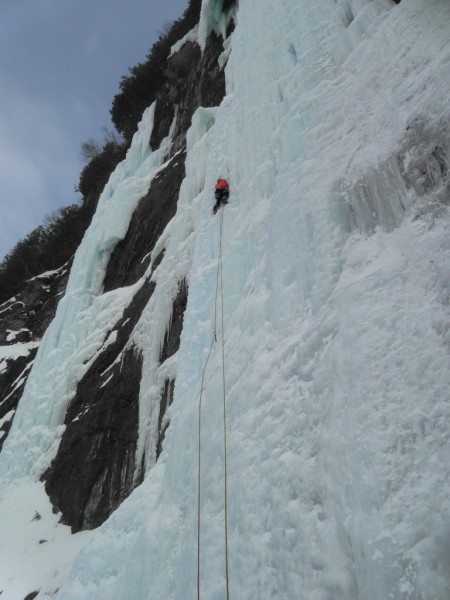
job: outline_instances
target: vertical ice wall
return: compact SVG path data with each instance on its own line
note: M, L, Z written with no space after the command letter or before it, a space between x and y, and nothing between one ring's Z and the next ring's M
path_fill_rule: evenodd
M222 366L219 341L224 336L227 386L230 585L232 598L333 600L448 599L450 582L448 395L449 303L448 179L449 151L447 83L450 79L449 6L447 0L404 0L398 7L388 0L241 0L227 68L227 96L218 110L198 110L189 133L186 172L177 213L161 241L166 258L154 275L170 295L179 276L188 278L189 294L180 349L176 361L176 388L163 453L142 484L96 533L93 542L76 559L69 583L57 594L59 599L164 598L182 600L196 596L198 399L201 375L214 334L214 314L224 301L225 327L218 332L206 373L202 415L201 588L203 598L224 598ZM229 175L232 201L223 214L223 288L215 305L220 220L211 217L211 192L217 175ZM135 334L143 348L161 308L156 297ZM151 394L161 375L147 369L142 402L151 418ZM215 23L216 2L205 2L199 32Z
M108 344L107 332L131 299L136 290L133 286L102 295L102 283L112 248L126 233L131 216L139 200L145 193L163 161L169 140L165 141L157 152L150 152L149 141L153 126L153 105L145 113L125 159L112 175L101 196L96 213L80 247L76 254L65 296L59 304L55 318L44 335L17 412L11 432L3 448L0 460L0 474L7 481L29 474L39 477L55 455L62 432L66 409L84 372L89 368L90 361L103 344Z
M209 215L210 192L216 176L230 174L233 198L224 215L224 296L225 334L229 429L229 507L231 595L237 598L366 599L448 597L448 443L443 425L448 414L448 326L448 208L442 203L447 189L448 137L441 129L448 116L445 87L449 72L448 3L413 1L394 8L390 1L304 2L241 1L227 71L227 97L216 113L198 111L191 133L186 180L172 231L191 226L193 264L188 274L190 292L178 362L176 388L170 426L161 459L144 482L101 529L94 544L75 564L71 582L60 598L161 597L185 599L196 595L196 468L198 391L213 329L219 226ZM220 354L214 346L206 377L203 414L201 587L204 598L224 597L223 472Z

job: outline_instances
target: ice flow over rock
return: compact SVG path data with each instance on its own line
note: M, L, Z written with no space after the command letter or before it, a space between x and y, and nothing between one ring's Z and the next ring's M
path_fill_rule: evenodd
M132 335L144 354L140 406L139 457L150 451L154 394L159 385L158 354L168 317L163 290L172 298L178 281L185 278L190 287L179 351L167 367L177 376L169 424L159 462L151 461L144 481L97 531L76 559L68 578L56 595L59 600L164 599L182 600L197 597L198 403L202 373L217 323L216 335L205 376L202 410L200 589L203 598L225 598L223 395L223 362L220 346L224 340L228 447L228 534L230 593L240 600L324 600L449 599L450 589L449 311L450 290L449 183L450 146L448 86L450 80L449 5L446 0L403 0L398 6L389 0L240 0L235 30L225 44L227 94L219 108L200 108L194 116L187 140L186 175L181 187L177 210L153 254L166 253L154 276L162 285ZM146 114L129 156L119 168L76 258L65 297L38 353L27 387L29 400L21 404L2 457L3 477L38 473L51 458L53 435L61 423L64 406L56 401L54 386L67 391L56 399L67 402L72 391L66 368L48 384L46 359L84 362L87 343L101 346L111 302L123 303L126 289L106 299L100 290L108 250L126 231L137 183L144 187L165 158L147 154L152 119ZM222 287L215 302L221 221L211 216L213 183L218 175L228 176L231 186L230 204L222 211ZM205 0L197 33L200 44L211 27L224 32L217 1ZM76 317L81 313L88 320L79 328ZM224 308L224 328L215 315Z

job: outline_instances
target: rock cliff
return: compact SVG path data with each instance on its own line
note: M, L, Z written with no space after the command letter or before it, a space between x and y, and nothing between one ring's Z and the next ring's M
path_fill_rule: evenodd
M150 276L144 277L150 263L150 255L164 230L176 212L179 190L185 174L186 136L196 108L218 106L225 95L224 60L218 61L224 50L224 40L232 31L234 24L230 15L226 35L212 30L203 49L188 36L169 57L164 68L164 80L155 101L154 122L149 143L152 150L157 150L170 131L172 141L163 167L153 179L147 192L139 201L131 219L126 235L112 250L106 270L103 285L104 293L141 282L129 305L110 326L107 343L90 358L88 368L78 383L64 420L64 431L56 456L42 477L48 494L56 510L61 511L63 522L72 526L73 531L97 527L105 520L142 480L144 464L136 465L142 359L139 349L128 343L131 332L140 318L156 287ZM0 408L1 445L6 439L25 383L43 333L54 315L58 301L64 293L70 265L30 280L23 291L0 307L0 323L3 331L0 378L1 403ZM186 282L181 280L176 298L167 300L172 306L170 323L160 355L161 365L178 350L188 291ZM172 400L174 380L168 377L161 394L158 423L159 435L154 452L155 458L159 456L167 424L164 415ZM235 2L225 1L221 11L229 13ZM164 251L153 262L152 273L164 258Z

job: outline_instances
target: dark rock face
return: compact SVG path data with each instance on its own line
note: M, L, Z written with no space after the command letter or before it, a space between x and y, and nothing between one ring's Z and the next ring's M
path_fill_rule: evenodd
M186 132L190 126L194 112L198 107L216 106L221 102L225 94L225 84L224 71L219 69L218 58L223 50L223 40L213 33L209 38L203 56L197 44L188 42L169 60L166 72L167 82L162 94L157 99L155 109L155 123L151 138L151 148L157 148L170 129L177 108L177 119L172 150L172 159L153 181L147 194L140 201L133 215L125 238L117 244L110 259L104 281L104 291L135 283L144 274L148 266L151 252L157 240L175 213L180 187L184 177L185 143Z
M149 265L150 253L169 222L175 215L179 191L185 172L184 165L185 153L180 153L171 160L167 165L154 179L147 194L140 200L131 220L125 239L118 243L111 256L105 276L104 283L104 292L137 282L144 274Z
M190 126L194 112L201 106L206 107L217 106L222 100L225 94L225 80L224 71L219 67L218 59L223 50L223 39L212 32L208 40L203 55L197 44L186 42L175 55L170 58L165 71L166 83L162 92L156 100L155 113L155 125L151 138L151 148L158 148L162 140L168 133L174 117L176 108L177 116L172 154L184 148L186 133Z
M141 465L136 465L135 458L138 435L140 382L142 373L142 359L138 350L127 345L130 335L155 288L154 284L147 279L112 331L117 332L115 341L105 346L78 385L76 395L70 406L65 419L66 428L56 457L43 477L46 483L46 490L53 503L62 513L62 522L72 526L73 531L95 528L105 521L108 517L142 480ZM160 360L161 364L178 351L188 291L186 282L182 281L174 303L170 329L166 334ZM160 403L159 428L156 453L159 458L168 422L163 418L173 399L174 381L167 379Z
M15 360L7 360L7 367L5 372L0 375L0 422L2 422L0 429L0 450L3 444L6 439L12 425L14 414L23 391L24 386L36 354L37 348L30 351L29 355L20 357Z
M27 281L26 285L22 292L1 305L0 306L0 345L8 345L40 339L54 316L59 299L64 294L68 279L71 263L69 263L58 270L43 274ZM20 331L20 335L8 340L11 331Z
M73 531L93 528L101 524L131 492L135 484L135 454L138 435L139 403L139 393L142 370L142 357L137 349L127 344L129 337L154 289L154 284L147 280L137 293L112 331L117 333L114 343L105 345L77 387L76 395L69 407L65 421L66 428L56 457L43 477L49 497L62 513L63 522L72 526Z
M23 291L0 306L0 347L4 347L0 356L0 450L10 430L15 412L36 354L40 339L54 316L59 299L64 293L67 283L70 265L69 264L57 270L34 278L28 281Z
M135 454L137 439L138 406L136 401L143 360L135 350L125 350L117 368L112 369L112 377L107 386L98 391L96 378L87 378L80 384L77 399L69 411L66 420L68 429L63 438L58 456L46 474L46 489L52 502L62 511L63 522L72 526L72 531L95 528L103 522L132 491L135 466Z
M71 526L73 531L95 528L105 521L109 516L142 480L142 465L137 465L135 461L139 418L139 395L142 370L142 358L138 350L127 343L131 333L156 286L147 279L112 331L117 332L115 342L105 345L78 386L75 397L71 403L65 419L66 428L56 457L43 477L46 483L46 490L52 502L62 514L62 521ZM166 335L160 359L161 364L178 351L185 307L187 302L187 285L182 281L174 305L170 328ZM159 456L168 422L163 418L173 399L174 381L167 379L160 403L159 430L156 452Z
M65 428L56 457L42 477L48 494L53 504L62 514L62 521L71 526L73 531L95 528L105 521L110 515L142 480L144 464L136 464L136 451L138 439L140 382L142 377L143 359L138 349L129 341L133 330L155 289L155 284L147 274L151 252L176 211L180 187L185 175L186 135L196 108L219 105L225 94L224 72L219 68L218 59L223 50L223 39L212 33L203 54L197 44L188 42L168 61L163 89L156 101L154 126L150 142L152 148L157 149L168 134L176 114L172 144L165 165L154 179L146 195L139 201L125 237L112 252L103 283L105 292L134 284L146 277L130 304L112 328L102 349L91 359L89 368L78 384L76 392L65 417ZM173 303L171 324L164 341L160 359L161 364L178 351L188 293L186 282L181 280L177 297ZM167 379L159 401L159 434L155 442L155 454L159 457L168 422L167 410L173 400L175 379ZM53 308L45 311L46 318L40 318L34 329L27 325L31 332L19 331L24 340L43 333L52 317L60 291L52 290ZM28 363L17 361L16 368L10 370L5 386L9 389ZM165 258L162 252L153 262L153 270ZM21 330L23 322L18 320L14 327Z

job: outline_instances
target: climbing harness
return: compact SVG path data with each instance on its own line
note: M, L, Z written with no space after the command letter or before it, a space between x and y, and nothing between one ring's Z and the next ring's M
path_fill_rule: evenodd
M214 342L217 341L217 310L219 287L220 280L221 308L221 339L222 361L223 405L224 441L224 526L225 560L226 599L229 600L229 572L228 549L228 506L227 483L227 429L226 396L225 361L224 342L224 325L223 302L223 260L222 245L223 219L224 211L222 210L220 216L219 253L217 269L215 297L214 322L214 330L209 350L202 373L198 410L198 517L197 540L197 598L200 600L200 559L201 537L201 423L201 415L204 380L207 366L211 355Z

